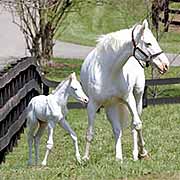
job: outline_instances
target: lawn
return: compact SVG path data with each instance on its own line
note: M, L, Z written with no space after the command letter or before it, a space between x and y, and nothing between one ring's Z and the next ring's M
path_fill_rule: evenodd
M27 160L28 152L26 140L26 132L22 135L18 145L6 158L6 163L0 166L0 175L2 180L11 179L45 179L49 180L56 179L67 180L71 179L84 180L84 179L97 180L101 179L106 180L125 178L132 179L142 177L139 179L148 179L152 180L157 179L170 179L174 176L176 180L180 178L179 169L180 171L180 158L179 154L180 150L179 142L180 144L179 134L180 130L179 123L179 111L180 105L163 105L161 106L149 107L145 109L142 116L143 122L143 130L146 143L146 147L149 151L151 158L150 160L143 160L135 162L132 159L132 143L130 130L129 128L124 131L123 138L123 152L124 162L121 164L115 160L114 147L114 141L110 126L106 118L103 109L97 116L95 126L95 138L92 144L90 161L81 165L76 163L74 153L74 149L70 137L60 127L56 127L54 135L54 147L53 152L49 155L48 167L27 167ZM87 127L87 118L85 110L70 110L67 118L69 122L78 135L81 155L83 154L85 142L85 131ZM45 146L46 136L43 137L40 149L41 158L42 160L45 152Z
M95 0L90 0L80 4L80 8L75 11L69 13L66 18L61 25L57 34L56 38L63 41L71 42L79 44L88 45L94 46L96 44L96 40L99 35L108 33L113 31L117 31L124 28L128 28L135 24L135 23L142 22L143 19L147 18L151 23L150 14L147 9L147 5L145 1L139 0L133 1L135 0L113 0L105 1L106 3L98 5L99 6L95 5ZM180 34L177 32L173 32L163 33L162 31L163 27L162 25L159 33L162 37L160 41L160 44L165 52L179 53L180 45ZM173 3L171 6L174 8L178 9L178 3ZM150 4L149 7L150 10Z
M0 166L0 179L5 180L12 180L16 179L21 180L27 179L40 180L38 179L49 180L57 179L64 180L87 180L115 180L119 179L130 180L153 180L157 179L170 180L168 179L179 180L180 178L180 158L179 154L180 150L180 140L179 111L180 105L162 105L158 106L150 106L144 110L142 115L143 125L143 131L147 149L148 149L150 156L150 160L143 160L135 162L132 159L132 141L130 127L125 130L123 134L123 154L124 160L123 164L115 161L114 144L114 140L110 124L107 120L103 108L97 116L95 123L95 138L92 143L91 152L91 158L89 162L80 165L75 161L74 150L71 139L63 129L57 126L55 129L54 138L54 147L52 152L49 157L48 166L46 167L36 166L28 167L27 165L28 151L26 139L27 130L22 135L17 147L14 148L13 152L8 154L6 157L6 163ZM87 127L87 114L85 109L79 110L70 110L67 119L70 124L77 134L79 141L80 152L83 155L85 143L85 134ZM61 80L71 72L76 71L79 77L79 70L82 62L77 60L72 61L70 60L55 59L55 66L46 69L47 77L56 80ZM45 151L45 146L47 135L44 135L40 147L40 157L42 161ZM172 76L179 72L179 68L172 68L169 72L168 76ZM148 77L149 72L146 72Z

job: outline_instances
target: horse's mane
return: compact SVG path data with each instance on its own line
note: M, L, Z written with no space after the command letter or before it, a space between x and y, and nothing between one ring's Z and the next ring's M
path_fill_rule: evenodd
M68 79L69 78L66 79L61 82L60 83L55 89L55 90L52 91L52 94L55 94L64 84Z
M120 47L124 44L125 40L126 42L128 38L127 37L127 29L123 29L123 30L118 31L99 36L96 41L97 41L97 45L96 46L99 51L103 50L108 51L106 50L110 49L114 51L118 51ZM126 32L126 36L125 34Z

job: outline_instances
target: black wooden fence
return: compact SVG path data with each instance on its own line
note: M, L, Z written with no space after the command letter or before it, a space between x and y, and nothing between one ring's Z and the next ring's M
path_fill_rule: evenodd
M13 64L11 68L7 71L0 72L0 163L5 162L5 156L7 153L12 151L14 146L16 145L21 133L22 133L25 126L26 114L26 107L31 99L33 97L39 94L43 94L48 95L50 87L55 87L60 83L45 79L41 74L37 66L36 67L36 62L34 58L23 58ZM147 94L147 90L150 86L155 85L159 85L176 84L180 83L180 78L172 78L168 79L162 79L146 80L146 86L143 101L144 108L148 106L148 105L176 103L180 103L180 97L162 98L148 98ZM82 104L73 102L75 103L68 103L68 108L72 109L76 108L86 108Z
M153 1L152 6L152 22L154 26L154 28L155 26L157 30L159 26L159 21L163 23L164 25L164 31L167 32L169 27L169 25L175 25L180 27L180 21L173 18L171 20L170 14L174 16L175 15L179 15L180 13L180 9L173 9L169 8L169 4L172 2L180 3L180 0L164 0L160 1L156 0L157 1ZM160 16L160 12L163 12L163 16Z
M32 97L38 95L41 91L41 78L38 71L36 69L36 64L34 58L25 58L21 59L11 66L13 66L7 71L1 71L0 74L0 163L5 161L5 155L9 152L14 148L12 147L16 145L21 133L25 126L25 119L26 114L25 109L28 103Z

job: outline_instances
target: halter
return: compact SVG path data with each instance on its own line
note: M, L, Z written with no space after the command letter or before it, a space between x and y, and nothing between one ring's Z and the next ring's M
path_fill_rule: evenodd
M147 55L143 50L138 47L135 41L134 36L134 31L137 25L133 28L132 33L132 42L134 47L133 54L133 55L138 62L141 66L143 69L144 67L144 65L139 61L141 60L137 58L135 54L136 50L139 50L141 54L142 53L145 57L145 59L148 59L144 62L146 62L146 67L150 66L149 65L152 61L152 60L164 52L162 51L161 51L157 53L151 55Z

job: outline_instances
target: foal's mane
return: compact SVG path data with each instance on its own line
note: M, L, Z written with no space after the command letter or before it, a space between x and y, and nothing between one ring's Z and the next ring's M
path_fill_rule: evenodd
M52 93L53 94L55 94L64 84L68 79L69 81L69 78L66 79L61 82L60 83L55 89Z

